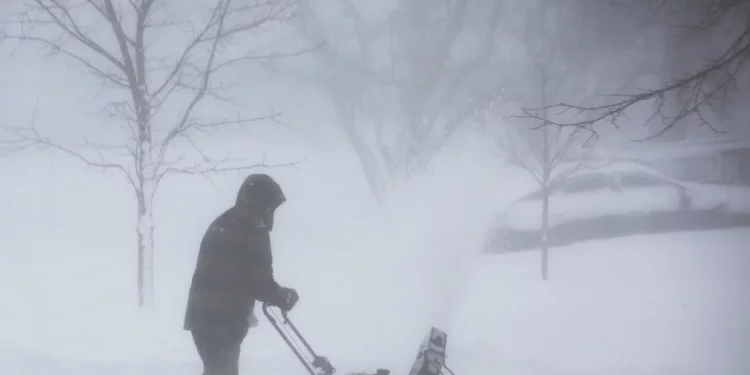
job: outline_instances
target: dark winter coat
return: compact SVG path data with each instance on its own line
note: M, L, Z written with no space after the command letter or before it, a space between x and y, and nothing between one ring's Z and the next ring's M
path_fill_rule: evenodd
M272 301L280 286L274 281L269 231L263 221L256 215L246 208L236 205L222 214L210 225L201 242L198 258L189 293L184 326L186 330L232 327L239 329L247 329L248 317L254 306L256 300L267 302Z

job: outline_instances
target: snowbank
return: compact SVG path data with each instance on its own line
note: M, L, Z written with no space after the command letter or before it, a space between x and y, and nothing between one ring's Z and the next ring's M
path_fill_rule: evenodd
M554 250L551 262L552 282L538 282L536 253L490 257L478 255L489 218L531 186L498 163L467 152L453 152L439 160L431 174L396 189L387 208L375 209L355 160L348 152L315 153L303 168L271 171L286 189L289 202L279 210L273 237L278 280L299 290L302 300L292 317L314 346L343 372L388 367L398 374L407 370L428 327L435 324L449 332L449 362L458 374L505 373L517 375L584 374L653 374L664 366L690 374L685 369L723 368L735 364L744 371L750 368L737 348L748 348L749 329L742 317L750 312L742 290L750 263L741 245L750 239L746 232L735 231L634 238ZM200 238L210 221L233 202L239 176L219 177L211 183L197 179L171 179L163 185L157 205L156 308L135 310L134 209L122 181L85 171L71 161L40 158L29 162L0 188L5 201L0 216L0 294L4 297L0 317L0 373L61 375L91 373L159 375L197 373L201 370L189 336L182 328L184 304ZM244 371L299 374L302 369L264 319L243 346L242 363ZM11 171L19 167L7 158L0 163ZM291 159L306 151L288 151Z
M741 374L750 371L750 363L746 350L750 345L750 302L745 289L750 273L750 254L747 250L750 229L632 237L606 241L595 241L551 250L550 255L551 280L545 283L539 278L540 254L535 252L485 256L478 259L471 286L466 289L455 323L450 330L454 335L448 349L454 352L457 373L471 373L479 366L494 373L504 373L512 363L541 361L568 372L599 371L632 367L644 373L652 373L664 367L683 372ZM463 357L455 351L488 341L483 347L481 356L494 362L495 368L488 363L474 364L470 359L480 354L467 353Z

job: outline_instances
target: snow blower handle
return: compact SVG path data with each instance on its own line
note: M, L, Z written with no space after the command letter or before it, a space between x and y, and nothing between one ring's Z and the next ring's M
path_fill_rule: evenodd
M326 357L317 355L315 352L288 317L288 312L280 309L283 321L279 322L270 309L271 305L264 303L262 307L264 314L271 323L299 360L311 375L333 375L336 371L329 361ZM298 340L303 348L299 348L292 340ZM286 331L285 328L291 329L291 333ZM303 355L303 350L307 352L307 356Z

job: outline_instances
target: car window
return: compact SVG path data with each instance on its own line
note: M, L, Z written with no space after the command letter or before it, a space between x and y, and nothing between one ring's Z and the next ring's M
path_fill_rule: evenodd
M624 175L619 178L620 185L625 188L655 187L662 186L670 186L670 184L662 180L647 175L643 175L627 174L629 175Z
M558 190L565 194L573 194L589 192L608 190L608 185L605 179L600 176L592 176L588 177L582 177L569 180Z

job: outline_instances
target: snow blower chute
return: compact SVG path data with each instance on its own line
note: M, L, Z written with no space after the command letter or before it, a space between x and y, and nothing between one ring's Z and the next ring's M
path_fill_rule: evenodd
M286 312L279 310L279 313L272 312L270 304L263 304L263 311L265 315L305 368L310 375L332 375L337 371L327 358L316 353L289 318ZM433 327L425 338L419 349L418 353L409 375L456 375L445 365L447 333ZM361 372L349 373L346 375L389 375L390 371L386 369L377 369L375 374Z

